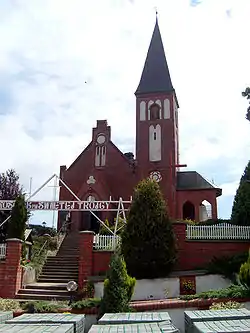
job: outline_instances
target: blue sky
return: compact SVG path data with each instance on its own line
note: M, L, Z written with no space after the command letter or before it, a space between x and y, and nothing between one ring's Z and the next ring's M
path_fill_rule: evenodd
M107 119L112 129L112 139L122 151L134 150L135 130L135 101L134 92L138 84L155 22L155 6L159 13L159 23L173 84L176 90L180 106L179 114L181 162L188 164L188 170L196 170L223 188L223 196L218 200L219 216L225 218L230 216L233 198L241 175L250 155L250 124L245 119L247 103L241 96L241 92L250 82L250 48L247 38L249 27L250 4L249 0L107 0L86 1L78 0L7 0L0 3L0 138L2 157L1 172L13 166L20 175L22 182L28 191L30 177L33 177L32 190L36 189L54 173L59 174L59 165L64 164L69 165L90 141L92 129L98 119ZM53 187L47 187L35 198L53 200ZM51 225L51 214L36 213L31 220L39 223L44 219Z

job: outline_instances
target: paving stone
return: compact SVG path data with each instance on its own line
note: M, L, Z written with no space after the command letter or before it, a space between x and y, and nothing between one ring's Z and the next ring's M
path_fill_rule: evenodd
M115 325L117 324L105 325L92 325L91 329L90 329L89 333L178 333L179 331L171 322L167 321L168 322L154 323L141 323L135 324L135 323L123 324Z
M102 316L98 322L98 324L118 324L137 323L158 322L167 321L171 322L171 319L168 313L169 312L132 312L130 313L107 313Z
M21 324L0 324L0 333L73 333L74 331L74 325L72 324ZM84 332L83 329L82 332Z
M0 312L0 324L3 323L5 323L5 321L13 318L13 312L11 311L7 311L5 312Z
M213 332L220 333L226 333L241 332L250 333L250 320L248 319L238 319L236 320L229 320L215 321L199 322L195 322L193 325L193 333L215 333Z
M200 322L228 320L241 319L250 319L250 311L244 308L240 309L236 309L214 310L206 310L186 311L184 312L185 326L185 332L188 333L192 332L194 322Z
M70 323L74 325L74 333L82 333L84 330L84 325L85 315L63 314L57 314L51 313L49 314L43 313L39 314L24 314L15 318L6 321L6 324L60 324L68 324Z

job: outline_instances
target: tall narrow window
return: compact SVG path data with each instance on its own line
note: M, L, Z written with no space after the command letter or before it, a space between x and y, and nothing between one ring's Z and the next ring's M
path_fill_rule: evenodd
M140 106L140 121L142 121L146 120L146 105L145 101L141 101Z
M154 127L152 124L149 128L149 160L152 161L160 161L161 159L161 126L158 124Z
M106 148L107 147L103 146L101 148L101 159L100 164L101 166L105 166L106 160Z
M95 166L100 166L100 146L98 146L96 147L95 160Z

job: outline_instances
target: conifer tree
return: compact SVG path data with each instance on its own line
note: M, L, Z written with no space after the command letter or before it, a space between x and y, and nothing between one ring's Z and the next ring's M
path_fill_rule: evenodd
M28 213L26 208L24 196L22 195L21 195L17 197L16 201L11 213L11 217L9 222L8 225L8 230L7 232L8 238L17 238L23 240L24 240L24 235L26 224L28 217Z
M116 252L111 258L110 267L107 274L107 277L104 282L104 293L103 297L101 301L99 314L100 318L104 313L109 313L128 312L130 308L129 307L129 303L133 294L134 289L136 281L135 279L130 277L127 273L126 266L124 259Z
M235 196L232 210L231 219L232 223L238 225L250 225L250 161L249 161L241 178L240 183Z
M124 257L127 267L128 273L137 278L155 278L168 276L176 260L176 250L175 237L168 214L166 205L157 182L147 179L140 182L135 190L133 201L128 216L128 220L126 225L122 234L122 240L121 251Z

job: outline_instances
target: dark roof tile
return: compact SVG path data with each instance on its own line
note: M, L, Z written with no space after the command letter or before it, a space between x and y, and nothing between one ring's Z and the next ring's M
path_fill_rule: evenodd
M164 49L160 32L157 19L156 22L152 37L141 77L139 85L134 95L149 93L174 92L174 90L171 79L165 55Z

